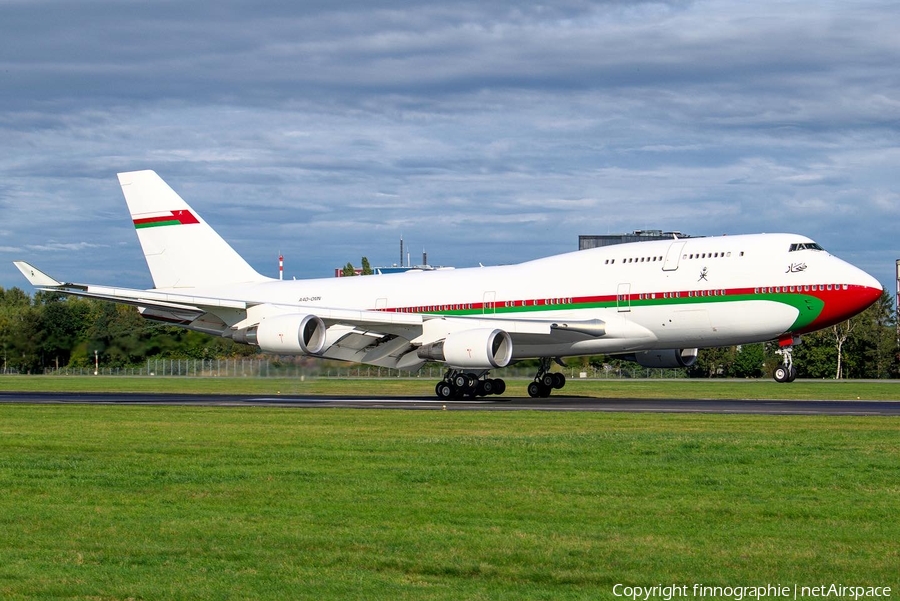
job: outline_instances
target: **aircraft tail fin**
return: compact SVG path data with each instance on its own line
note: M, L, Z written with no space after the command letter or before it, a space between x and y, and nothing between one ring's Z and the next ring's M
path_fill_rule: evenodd
M155 288L189 288L258 281L263 281L268 279L257 272L162 179L153 170L118 173L118 178L151 274Z

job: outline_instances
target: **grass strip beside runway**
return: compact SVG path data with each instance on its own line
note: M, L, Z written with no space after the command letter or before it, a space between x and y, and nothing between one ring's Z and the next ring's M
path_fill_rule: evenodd
M0 376L0 392L81 392L215 394L292 395L327 395L364 397L383 396L435 396L434 387L437 381L428 378L342 379L252 378L103 376ZM735 399L808 400L900 400L900 380L869 381L819 381L801 380L785 385L769 380L711 380L707 379L645 380L622 380L618 379L588 380L570 379L562 391L553 391L553 396L579 396L600 398ZM504 397L527 397L526 388L528 380L509 379Z
M5 405L0 410L0 596L5 599L611 599L613 584L814 585L830 582L900 587L900 489L900 423L892 418L511 412L288 411L264 408L145 407Z

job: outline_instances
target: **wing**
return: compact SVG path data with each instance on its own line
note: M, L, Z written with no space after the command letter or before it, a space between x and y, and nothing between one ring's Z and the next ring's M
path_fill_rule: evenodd
M41 290L135 306L145 318L257 345L263 351L281 354L303 354L393 368L414 370L430 360L481 368L500 367L509 362L511 356L501 357L493 347L505 340L512 346L570 344L574 340L607 335L606 323L598 319L562 322L557 320L493 318L488 316L468 317L267 303L165 292L61 282L26 262L18 261L14 263L32 285Z

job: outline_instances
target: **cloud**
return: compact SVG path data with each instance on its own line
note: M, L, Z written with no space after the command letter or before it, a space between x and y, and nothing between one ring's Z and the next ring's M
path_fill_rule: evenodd
M102 244L94 244L86 242L68 243L62 243L51 241L45 244L40 244L28 245L24 248L28 251L51 252L81 251L91 249L108 248L108 245Z

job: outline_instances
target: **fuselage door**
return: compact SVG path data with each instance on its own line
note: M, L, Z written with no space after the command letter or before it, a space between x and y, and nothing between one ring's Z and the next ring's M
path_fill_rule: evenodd
M495 305L496 291L486 291L483 295L483 314L495 314Z
M617 291L617 308L619 312L630 312L630 283L619 283Z
M686 242L681 241L671 242L669 247L662 267L663 271L672 271L677 270L681 255Z

